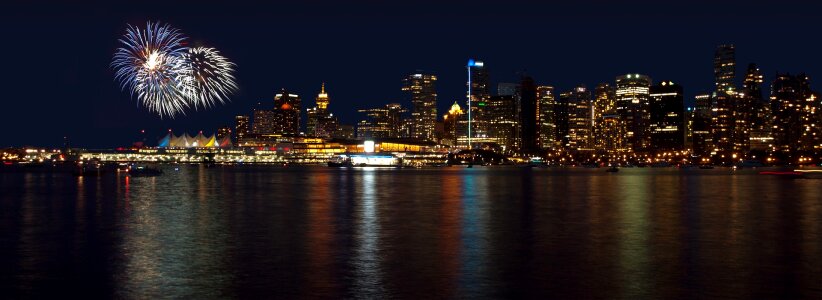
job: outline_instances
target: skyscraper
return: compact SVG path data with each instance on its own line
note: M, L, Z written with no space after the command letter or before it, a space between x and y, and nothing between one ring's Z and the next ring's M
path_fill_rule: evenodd
M712 123L712 93L700 93L695 96L695 106L693 111L692 124L692 154L706 158L707 158L713 150Z
M301 109L301 100L298 95L289 93L286 89L282 89L280 93L276 94L274 99L275 109L274 108L275 116L274 133L288 135L296 135L300 133Z
M402 114L406 112L399 103L391 103L382 107L367 109L359 109L357 112L364 113L366 117L358 123L357 130L357 138L398 138L403 136L402 131L403 123Z
M663 81L650 87L649 91L651 99L650 109L651 113L650 123L651 145L653 152L658 153L669 151L678 151L683 150L684 146L685 131L684 114L684 100L682 87L670 81Z
M325 90L325 85L323 82L321 90L316 99L316 107L307 109L307 133L312 136L319 137L330 137L336 134L339 125L337 119L327 109L330 102L330 99Z
M735 77L735 49L733 45L720 45L716 50L714 60L715 89L714 103L715 103L713 119L713 140L715 151L729 159L733 153L740 150L734 147L734 138L733 138L736 122L734 116L734 109L736 104L734 83Z
M449 110L443 117L443 128L444 134L442 143L453 146L457 146L457 139L459 135L460 131L459 129L460 121L463 118L464 112L457 102L456 100Z
M606 116L616 116L616 96L614 86L608 83L599 83L594 91L593 110L593 124L594 148L597 150L608 150L609 148L607 144L609 142L614 142L614 137L612 135L615 131L610 129L606 131L605 126L612 127L614 124L602 124ZM610 147L610 149L617 149L620 147ZM621 139L623 137L620 136L615 138Z
M437 99L436 86L437 76L419 72L409 75L404 81L404 85L402 90L409 93L412 106L411 121L411 137L424 140L433 140L435 125L437 117L437 110L436 105Z
M742 97L746 98L745 103L749 105L745 110L747 115L743 122L748 132L748 144L750 150L765 151L769 149L773 139L771 135L772 125L770 115L770 107L766 98L763 97L761 86L764 81L764 77L756 64L749 64L747 73L743 83Z
M619 116L624 128L625 136L624 146L634 152L642 152L647 150L650 145L650 134L649 130L650 112L650 105L649 88L651 84L651 78L645 75L635 74L627 74L616 77L616 112Z
M236 115L235 118L235 130L234 141L236 145L239 145L240 141L244 140L246 136L250 133L250 129L249 116L245 115Z
M519 95L519 107L520 131L521 149L522 153L536 153L539 149L537 141L537 88L533 79L529 76L524 76L520 84Z
M579 85L572 90L562 93L560 97L565 98L562 103L567 103L568 107L568 143L567 145L569 150L592 150L591 145L593 141L592 131L593 127L592 119L593 115L593 109L590 91L583 85Z
M487 108L488 134L487 142L494 142L500 145L504 151L509 152L519 147L519 143L517 136L519 121L517 113L517 102L514 95L500 95L490 97Z
M488 137L487 105L490 97L489 88L489 77L483 61L476 61L470 58L467 65L468 72L467 93L468 97L466 105L467 109L467 135L469 147L471 147L472 140L476 137L482 138Z
M556 132L555 109L556 101L553 86L537 86L537 111L538 115L537 119L538 123L538 143L540 148L545 150L554 148L556 141Z
M770 100L771 104L774 145L775 150L789 153L794 156L808 153L820 148L820 138L822 138L822 127L819 123L820 105L820 99L818 94L810 89L809 77L803 73L795 76L788 74L777 74L773 82Z

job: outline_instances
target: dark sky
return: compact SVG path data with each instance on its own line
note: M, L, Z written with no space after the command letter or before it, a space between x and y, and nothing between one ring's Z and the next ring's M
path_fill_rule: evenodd
M465 61L471 57L485 61L493 83L518 81L517 73L524 70L538 82L564 91L582 82L590 87L624 73L643 73L657 80L672 80L685 86L687 103L696 92L713 89L712 58L715 45L732 42L737 48L738 74L751 62L759 63L769 82L776 72L807 72L812 80L822 73L822 41L822 3L779 1L759 2L745 1L428 1L299 1L283 4L225 1L221 4L202 1L112 1L101 3L16 1L0 3L0 54L3 60L0 126L4 134L0 146L58 146L67 135L75 146L94 148L127 145L140 138L139 129L145 129L150 142L172 127L176 133L214 132L221 125L233 123L233 115L248 113L256 101L271 101L275 92L284 87L302 96L305 106L311 106L323 80L331 97L330 109L346 123L354 123L359 118L355 109L397 102L409 105L401 90L401 78L418 69L438 74L439 109L443 111L456 100L465 101ZM237 64L236 76L241 89L228 104L171 119L161 119L139 106L114 80L109 63L127 24L143 25L148 19L167 22L186 33L192 43L215 47Z

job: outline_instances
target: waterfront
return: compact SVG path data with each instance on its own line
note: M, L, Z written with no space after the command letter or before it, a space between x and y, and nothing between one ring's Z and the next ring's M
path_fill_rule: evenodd
M131 178L121 175L85 178L56 173L0 173L0 264L0 293L10 297L86 296L128 298L302 297L310 298L369 297L421 298L425 297L642 298L822 298L822 198L819 193L822 180L782 178L758 175L756 170L647 168L624 169L613 175L601 169L522 168L499 167L408 169L339 169L320 167L227 166L212 168L196 165L164 166L164 176Z

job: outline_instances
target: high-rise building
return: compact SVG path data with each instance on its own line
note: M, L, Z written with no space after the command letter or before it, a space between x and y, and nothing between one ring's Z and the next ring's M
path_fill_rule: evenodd
M684 109L684 101L683 90L681 86L670 81L663 81L650 87L649 91L651 99L650 109L651 113L650 123L651 145L653 152L659 153L669 151L679 151L684 149L685 128Z
M235 145L239 145L240 141L245 139L245 137L250 133L250 127L249 116L245 115L236 115L235 118L235 132L234 141Z
M766 151L770 148L773 141L771 134L772 129L769 104L763 95L761 86L764 81L764 77L758 67L753 63L749 64L747 73L743 83L742 95L749 106L745 108L746 117L742 123L747 131L749 150ZM739 124L739 118L736 123Z
M296 135L300 133L301 111L301 100L298 95L289 93L286 89L282 89L280 93L276 94L274 99L275 109L274 107L275 116L274 133L288 135Z
M795 76L788 74L777 74L772 84L770 100L772 116L772 125L775 150L790 153L794 156L803 154L820 149L820 140L822 133L819 116L821 107L819 95L810 88L809 77L803 73Z
M606 133L603 127L602 122L605 116L611 116L616 115L616 96L614 86L608 83L599 83L594 91L593 114L594 115L593 122L594 149L599 150L606 150L610 147L605 143L614 139L609 137ZM611 134L614 130L609 130L607 133ZM614 124L607 124L608 126L612 126ZM612 147L610 148L617 149Z
M449 110L443 117L443 139L442 143L448 145L453 146L457 146L457 138L461 132L459 129L461 122L459 121L463 118L464 112L457 102L456 100Z
M592 150L593 134L592 136L593 124L593 109L590 91L583 85L579 85L572 90L561 94L560 97L564 98L562 102L568 104L568 131L567 148L570 150Z
M216 138L217 140L221 140L227 137L230 137L232 132L232 130L230 126L223 126L217 129Z
M600 145L601 149L605 151L612 160L617 160L624 159L623 155L626 155L629 150L624 145L625 137L624 127L621 122L619 116L615 114L607 114L602 116L601 120L597 125Z
M488 132L489 138L485 141L497 143L501 146L503 151L510 152L519 148L519 143L517 136L519 121L517 113L517 102L514 95L500 95L490 97L487 108Z
M272 108L262 102L258 102L256 106L253 111L252 133L257 134L272 134L277 133L277 128L276 124L277 120L276 113Z
M713 150L712 123L712 93L700 93L695 96L695 107L694 107L691 120L692 124L692 154L695 155L707 158Z
M468 77L467 87L468 87L466 108L468 108L466 114L468 127L466 131L468 145L470 148L474 138L476 137L482 140L489 137L488 132L487 107L490 96L489 89L489 78L487 70L484 65L484 62L471 59L467 63Z
M651 84L651 78L645 75L635 74L628 74L616 77L616 112L619 116L624 128L625 136L624 146L634 152L643 152L649 149L650 143L650 105L649 88Z
M409 75L404 81L404 85L402 90L409 93L412 106L411 119L412 125L410 135L414 138L425 140L433 140L435 125L437 117L437 110L436 106L437 100L436 86L437 76L419 72Z
M539 150L537 138L537 87L534 80L529 76L524 76L521 81L519 92L519 118L520 122L519 126L520 130L521 149L522 153L535 153Z
M538 123L538 144L541 149L546 150L554 148L556 145L556 135L557 131L555 117L555 110L556 100L553 86L537 86L537 111L538 115L537 119Z
M329 97L325 90L324 84L323 82L321 90L316 99L316 107L307 109L307 133L312 136L319 137L333 137L338 130L339 125L336 117L327 109L330 101Z
M560 149L569 149L569 119L570 121L569 115L572 110L571 99L572 94L564 93L560 93L558 98L554 107L554 118L556 131L555 136L555 148Z
M734 117L734 111L736 104L736 91L734 86L735 74L735 49L733 45L720 45L716 50L714 60L715 89L714 101L715 105L713 109L713 125L712 129L714 149L717 153L727 158L731 158L733 154L742 150L734 146L734 133L736 125L736 121Z
M402 133L403 121L402 114L406 112L398 103L392 103L379 108L363 109L357 111L365 114L366 118L360 121L357 127L357 138L394 138L405 137Z

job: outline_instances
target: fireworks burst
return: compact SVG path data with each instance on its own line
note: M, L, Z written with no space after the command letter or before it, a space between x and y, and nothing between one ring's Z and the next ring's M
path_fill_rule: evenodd
M232 75L234 64L229 61L224 57L214 48L199 47L195 47L190 49L183 56L190 67L191 71L190 83L185 85L192 89L186 94L194 108L202 107L207 108L215 104L216 102L223 103L228 99L228 95L237 90L237 86Z
M161 117L173 117L178 114L185 114L185 109L192 106L196 108L200 106L209 107L216 102L224 103L230 93L237 89L232 73L234 65L212 48L190 48L185 46L186 37L178 30L166 24L148 22L144 29L129 25L124 36L119 41L124 45L116 50L112 64L115 71L115 79L119 81L122 89L129 89L132 96L136 95L141 104Z

